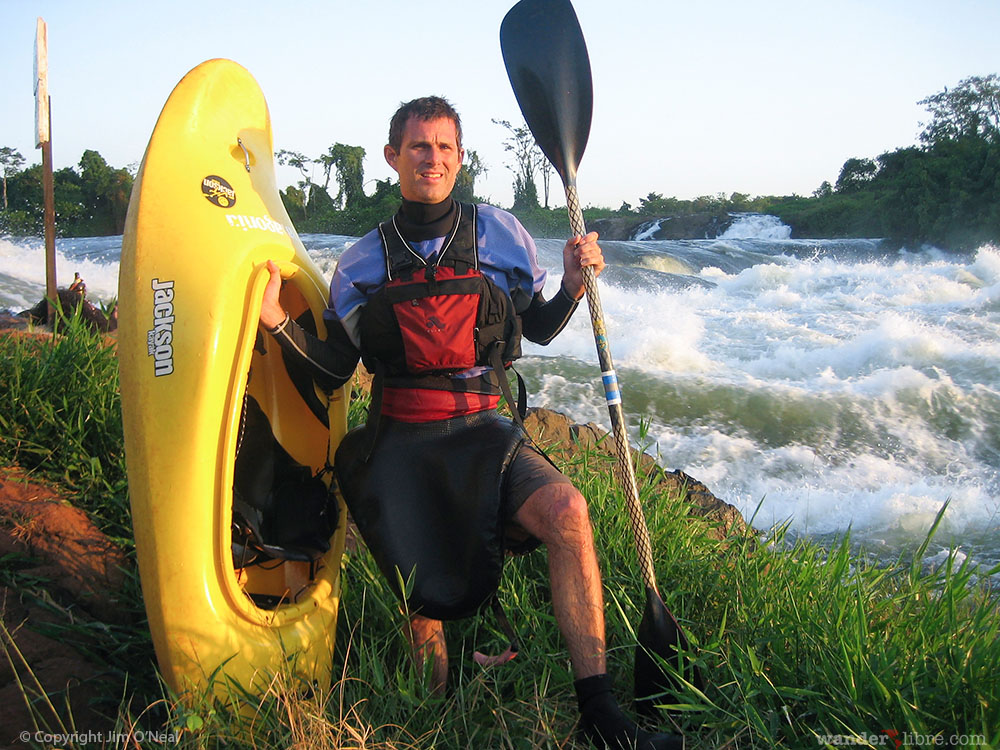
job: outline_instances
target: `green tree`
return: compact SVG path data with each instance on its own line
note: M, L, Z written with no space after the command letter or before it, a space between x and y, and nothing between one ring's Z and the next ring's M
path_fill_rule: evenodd
M107 212L101 207L96 206L94 197L86 191L83 178L74 169L66 167L54 172L53 177L54 200L57 234L61 236L96 236L114 234L114 228L108 220ZM39 233L45 230L39 222Z
M303 214L303 218L308 218L308 205L313 184L311 178L311 168L312 160L299 152L282 149L275 154L275 158L279 165L295 167L303 176L303 180L299 184L299 189L301 196L300 204Z
M666 198L661 194L654 192L650 192L646 197L640 198L639 203L638 214L646 216L664 216L673 215L681 212L681 202L675 198Z
M90 209L92 228L88 233L99 234L121 234L124 230L125 221L133 179L127 169L113 169L98 152L93 150L85 150L79 163L84 205Z
M713 196L708 195L696 197L692 203L692 210L697 213L724 213L727 209L729 201L724 193L719 193Z
M76 168L63 168L53 172L53 182L57 235L62 236L95 236L119 234L123 231L134 178L133 173L127 168L112 168L96 150L85 150ZM39 235L43 230L43 212L42 168L39 163L26 169L3 175L7 186L7 207L0 216L0 229L18 235ZM11 155L2 152L9 160Z
M873 180L878 170L876 162L871 159L849 158L843 165L835 185L836 193L847 193L856 192L864 187Z
M24 157L16 150L9 147L2 147L0 150L0 166L2 166L3 192L3 208L5 212L9 208L7 188L7 178L19 172L25 161Z
M280 192L281 197L286 209L292 218L294 218L301 214L304 219L307 203L303 187L306 184L302 181L299 186L288 186L285 190Z
M43 201L42 176L42 164L35 164L23 170L15 173L8 178L9 186L9 205L3 216L2 230L18 236L37 235L42 231Z
M321 155L312 162L321 165L324 179L322 185L316 185L325 192L329 191L329 183L333 176L334 158L330 152L333 147L331 147L327 153Z
M931 121L924 126L919 138L924 144L933 145L944 140L974 137L995 142L1000 139L1000 77L996 73L985 76L973 76L963 80L954 88L941 91L918 102L932 115Z
M513 208L520 210L528 210L539 207L537 191L534 178L545 159L526 124L516 127L506 120L493 119L494 124L500 125L511 134L503 142L505 151L512 155L514 161L506 165L514 175L514 197Z
M475 150L466 150L465 158L456 180L453 196L457 201L476 202L475 189L475 182L478 177L487 172L486 167Z
M749 212L753 209L751 198L748 194L733 192L728 199L728 206L725 210L739 212Z
M10 198L9 209L4 212L3 231L22 236L33 235L37 236L43 233L44 202L42 183L42 164L36 164L10 177ZM93 211L88 205L81 187L81 176L71 168L63 168L53 173L53 181L55 204L56 231L59 236L78 236L84 234L96 234L99 232L87 231L91 226L90 215Z
M551 163L543 154L539 166L539 170L541 177L543 186L544 208L549 209L550 190L551 178L555 170Z
M340 143L335 143L317 161L323 164L326 177L325 190L329 182L331 168L336 171L336 177L339 188L338 193L334 201L335 206L339 208L354 208L365 198L363 190L364 176L363 160L366 153L365 148L358 146L350 146Z
M812 194L814 198L822 198L827 197L833 194L833 187L829 181L824 180L818 188Z

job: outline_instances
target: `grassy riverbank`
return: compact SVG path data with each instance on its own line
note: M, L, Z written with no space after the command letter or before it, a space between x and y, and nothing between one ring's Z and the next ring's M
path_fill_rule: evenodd
M704 521L690 517L685 500L646 492L644 497L663 597L687 629L709 684L705 694L687 690L672 717L661 722L686 732L690 748L808 748L840 745L897 747L893 739L919 744L1000 747L1000 621L997 595L982 582L999 571L974 570L953 560L934 570L921 567L921 548L888 568L852 551L847 539L829 549L804 541L787 543L781 530L714 540ZM510 665L486 670L471 662L472 650L498 652L504 644L490 617L450 624L451 690L443 699L429 695L407 660L397 605L364 549L345 559L343 604L338 627L334 686L328 695L298 696L277 675L254 720L235 716L205 700L184 707L163 688L157 676L133 563L114 620L88 616L50 594L50 581L24 573L28 563L14 554L3 557L2 583L52 615L45 627L101 665L109 690L91 700L121 737L107 746L136 746L125 738L131 729L168 733L146 736L143 747L439 748L585 747L574 739L575 707L569 666L549 605L544 551L511 561L506 570L501 596L523 641L523 651ZM102 338L73 323L53 338L0 335L0 465L16 465L58 485L107 534L132 555L114 350ZM629 698L636 625L642 609L641 587L620 495L605 457L583 452L564 467L590 501L604 576L611 667L621 698ZM5 653L22 676L22 692L34 699L39 728L55 734L93 729L71 719L57 693L45 699L2 632Z

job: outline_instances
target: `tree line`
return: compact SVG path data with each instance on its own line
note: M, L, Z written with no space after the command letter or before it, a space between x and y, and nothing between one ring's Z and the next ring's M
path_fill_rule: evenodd
M771 202L766 209L793 227L796 237L886 237L901 244L928 243L951 249L970 249L987 242L1000 242L1000 76L995 75L974 76L918 102L932 115L919 134L920 145L896 149L872 158L848 158L834 184L825 181L809 198L794 196Z
M610 216L645 218L706 214L722 217L734 212L772 213L791 226L795 237L885 237L902 244L929 243L958 250L1000 240L1000 75L972 76L919 102L932 116L919 135L920 145L888 151L874 158L852 157L845 162L835 183L825 182L810 196L755 196L736 192L685 200L650 191L635 207L624 201L619 208L586 208L587 221ZM291 219L300 232L360 235L392 214L401 199L397 180L364 180L363 147L335 143L316 158L282 148L275 154L278 163L298 169L302 178L280 193ZM61 236L92 236L122 233L135 169L110 167L97 151L87 150L76 167L54 172L57 230ZM550 207L552 170L525 125L493 120L507 133L503 143L513 181L513 211L535 235L562 237L570 231L564 209ZM5 146L0 151L3 187L0 233L35 236L42 233L41 165L24 168L24 157ZM482 202L475 192L475 180L488 170L475 150L468 150L456 183L456 199Z
M57 233L61 236L98 236L122 234L134 177L134 168L112 168L97 151L85 150L76 168L63 168L53 172L53 183ZM44 205L41 163L22 169L25 159L16 149L3 146L0 150L0 168L2 172L2 209L0 213L0 233L22 236L41 236L44 232Z

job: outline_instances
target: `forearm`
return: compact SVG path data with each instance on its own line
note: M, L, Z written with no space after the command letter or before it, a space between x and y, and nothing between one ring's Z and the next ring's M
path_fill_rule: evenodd
M321 388L330 391L346 383L352 376L360 357L358 349L352 344L342 326L338 322L328 323L328 338L324 341L305 330L286 314L284 321L277 326L268 330L286 352L290 354L303 364Z
M544 345L548 344L565 327L579 303L568 294L563 286L552 299L547 301L539 292L533 298L530 305L522 314L522 332L525 338L533 342Z

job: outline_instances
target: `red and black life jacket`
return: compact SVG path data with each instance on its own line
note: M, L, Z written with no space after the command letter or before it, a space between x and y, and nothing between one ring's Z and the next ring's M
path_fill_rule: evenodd
M479 269L476 226L477 210L474 204L456 203L455 221L439 252L428 260L419 255L403 237L394 218L378 226L386 259L387 284L370 298L362 310L359 323L363 363L371 372L383 371L387 387L498 393L498 379L505 379L502 369L520 356L521 324L510 296ZM501 371L494 377L457 379L449 376L479 365L498 367Z

